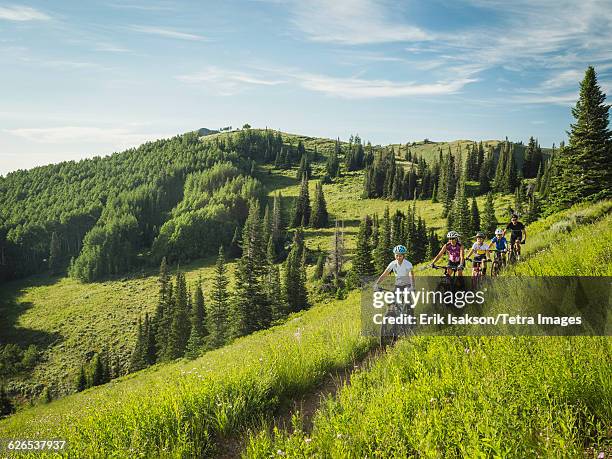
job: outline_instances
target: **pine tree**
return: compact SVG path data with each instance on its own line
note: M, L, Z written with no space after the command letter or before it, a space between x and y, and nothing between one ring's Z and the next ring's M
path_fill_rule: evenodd
M283 286L283 295L287 302L288 312L296 312L306 308L308 305L308 296L306 286L304 259L303 235L301 233L301 228L297 228L293 242L287 258L285 262L285 272Z
M344 229L344 223L336 220L332 244L332 249L328 258L328 262L330 266L330 270L335 280L338 280L341 275L342 274L345 260Z
M176 275L174 299L172 318L169 331L167 345L164 351L163 360L173 360L181 357L184 355L190 331L189 317L188 312L188 296L186 283L184 273L178 271Z
M14 407L5 389L4 385L0 385L0 417L9 415L14 412Z
M313 275L313 280L319 280L323 277L325 262L326 256L322 253L320 254L319 254Z
M367 223L365 219L363 219L360 224L357 239L357 245L355 255L353 262L353 268L359 276L369 276L374 274L374 267L372 257L372 253L367 232Z
M136 343L130 359L130 371L133 372L140 370L146 367L146 364L144 356L144 344L145 336L141 318L139 318L138 323L138 327Z
M220 246L213 277L213 281L210 299L206 316L207 320L207 328L210 334L210 342L213 347L220 347L227 341L227 321L228 303L227 282L225 272L225 260L223 248L224 247Z
M336 141L334 151L328 157L326 165L326 171L327 175L331 178L335 178L340 176L340 166L339 157L341 150L339 139Z
M78 375L76 379L76 384L75 382L76 390L77 392L81 392L87 388L87 379L85 369L83 365L81 365L80 368Z
M432 203L436 203L438 202L437 189L437 185L438 184L434 183L433 188L431 200Z
M483 212L483 215L481 224L481 228L486 234L490 234L494 233L497 226L497 219L496 219L492 193L490 191L487 195Z
M470 210L466 194L465 185L465 181L461 180L457 184L457 188L454 199L452 211L453 215L452 221L453 229L464 237L471 237L471 221Z
M104 384L104 370L103 366L102 361L99 354L96 354L92 362L91 366L92 370L91 375L91 386L96 386Z
M206 321L205 308L201 279L199 279L194 292L193 307L191 313L190 321L191 325L189 338L187 342L185 356L192 359L198 357L201 353L204 343L204 337L208 334L205 325Z
M481 230L480 214L475 197L472 197L471 208L471 216L470 223L472 235Z
M271 234L275 245L276 253L279 254L283 250L284 236L284 225L282 217L282 196L280 192L274 196L273 203L271 223Z
M168 271L166 259L164 256L160 266L160 273L158 278L159 288L158 302L154 319L154 326L151 332L155 338L156 360L162 358L168 341L168 333L172 319L172 283Z
M311 212L310 202L309 197L308 180L303 179L301 183L300 192L295 204L294 212L292 221L292 225L295 229L300 226L307 226L310 220Z
M312 174L311 166L306 153L304 153L301 157L300 163L297 172L296 178L301 181L304 179L308 180L311 178Z
M61 268L61 244L58 236L56 232L54 231L51 238L49 258L48 261L50 273L53 275L58 274Z
M391 240L391 224L389 214L389 208L387 207L384 212L382 222L380 222L379 229L378 242L374 247L374 263L376 272L382 272L388 265L390 254L393 248Z
M523 207L523 203L524 199L522 187L521 185L520 185L516 187L514 195L514 212L518 213L519 215L523 213L524 208Z
M612 133L609 129L609 111L610 105L605 103L606 96L599 87L595 70L591 66L586 70L584 78L580 84L580 92L578 101L571 112L576 122L570 125L569 140L569 145L561 149L554 159L554 174L551 178L549 206L550 210L554 210L564 208L581 201L608 198L612 195L612 168L609 161L612 156Z
M492 160L490 156L483 161L480 167L478 178L479 184L479 194L485 194L489 192L491 188L490 183L490 173Z
M249 213L243 229L242 242L242 249L243 253L236 271L236 288L234 296L234 317L232 321L235 326L234 336L242 336L268 326L271 320L271 313L266 298L262 283L265 272L265 252L266 246L262 238L260 213L258 201L252 201L249 208Z
M314 228L323 228L327 227L329 223L328 221L329 217L327 212L326 201L324 195L322 182L318 181L316 186L315 199L314 201L310 225Z

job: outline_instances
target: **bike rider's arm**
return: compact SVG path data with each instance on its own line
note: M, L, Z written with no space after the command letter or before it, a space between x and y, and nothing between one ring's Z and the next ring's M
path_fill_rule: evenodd
M378 285L382 280L390 274L390 270L386 269L379 277L376 281L374 285Z

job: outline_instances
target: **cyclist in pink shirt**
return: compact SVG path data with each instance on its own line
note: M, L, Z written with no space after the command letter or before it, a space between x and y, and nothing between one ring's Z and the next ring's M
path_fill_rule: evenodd
M441 249L430 265L433 267L438 260L447 252L449 258L448 265L446 272L448 275L452 275L451 267L457 268L457 274L461 277L464 264L464 247L459 241L459 234L455 231L449 231L447 235L448 241Z

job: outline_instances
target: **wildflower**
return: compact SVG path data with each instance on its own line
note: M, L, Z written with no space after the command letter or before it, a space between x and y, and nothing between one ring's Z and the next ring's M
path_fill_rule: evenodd
M337 433L337 436L335 436L339 439L343 438L343 435L341 433Z
M468 354L470 353L470 349L466 347L464 350L465 353Z
M303 440L307 443L309 443L313 440L310 438L305 438L305 440Z
M277 455L282 456L286 455L285 454L285 452L283 452L283 451L279 449L278 451L277 449Z

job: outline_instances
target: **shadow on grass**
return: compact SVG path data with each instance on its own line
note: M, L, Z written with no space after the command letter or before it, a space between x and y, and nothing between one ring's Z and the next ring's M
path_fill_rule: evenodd
M25 347L31 344L35 344L40 348L46 348L60 341L63 337L58 333L51 333L39 330L34 330L21 327L17 325L19 317L35 305L30 302L20 302L19 299L25 292L29 288L33 287L48 286L55 284L60 278L56 277L42 276L34 276L26 279L22 279L5 283L0 286L0 344L15 344Z

